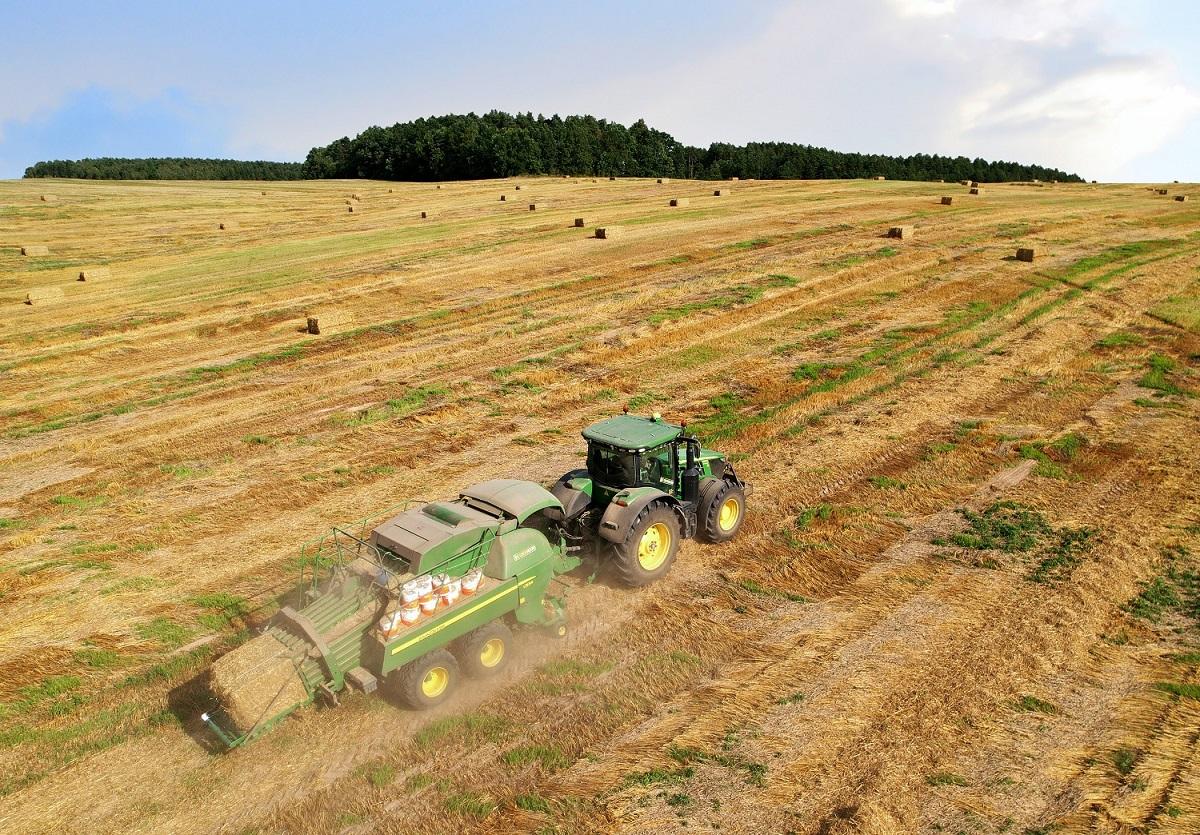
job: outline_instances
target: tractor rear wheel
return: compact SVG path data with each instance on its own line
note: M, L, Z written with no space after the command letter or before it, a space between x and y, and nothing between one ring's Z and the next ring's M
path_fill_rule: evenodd
M732 482L715 478L708 478L701 483L698 513L699 527L704 539L712 543L722 543L733 539L739 531L745 515L746 497L743 488Z
M393 672L389 678L395 693L412 708L419 710L432 708L446 700L457 684L459 673L459 666L453 655L445 649L439 649L428 653Z
M674 510L663 504L651 504L644 509L634 521L624 541L613 546L614 563L621 580L627 586L642 586L657 580L668 572L678 550L680 538L679 522Z
M459 638L454 645L454 655L458 660L463 671L468 677L481 678L496 675L508 665L513 643L513 636L510 628L499 619L486 624Z

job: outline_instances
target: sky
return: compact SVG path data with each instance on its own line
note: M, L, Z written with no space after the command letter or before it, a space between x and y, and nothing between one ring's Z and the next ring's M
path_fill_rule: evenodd
M8 23L0 50L0 178L14 178L36 161L94 156L195 156L301 161L310 148L365 129L431 115L488 111L587 114L628 124L639 118L689 144L784 140L848 151L894 154L934 153L1043 164L1102 181L1200 181L1200 13L1194 0L692 0L611 0L601 5L557 2L329 2L248 0L193 2L0 0L0 18Z

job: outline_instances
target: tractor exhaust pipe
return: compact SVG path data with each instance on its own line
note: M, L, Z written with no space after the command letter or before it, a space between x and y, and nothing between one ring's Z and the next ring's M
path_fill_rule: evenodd
M682 493L684 502L694 503L698 501L700 477L700 472L697 465L695 452L698 442L692 438L688 438L686 444L686 466L683 476Z

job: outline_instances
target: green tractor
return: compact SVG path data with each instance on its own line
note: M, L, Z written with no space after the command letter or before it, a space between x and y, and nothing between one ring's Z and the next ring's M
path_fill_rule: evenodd
M610 559L620 579L629 586L643 586L668 573L682 539L696 537L715 544L731 540L742 527L751 486L740 479L731 463L720 453L703 448L696 438L686 433L686 426L667 423L657 413L648 418L624 414L590 425L582 434L587 443L587 468L566 473L550 488L563 510L548 509L573 554Z
M698 535L713 543L731 540L742 525L749 488L721 454L705 449L680 426L625 414L596 423L582 433L588 443L587 469L567 473L550 490L530 482L499 478L468 487L454 500L407 505L402 512L363 522L352 530L337 529L301 548L302 563L313 570L301 577L297 607L284 606L260 634L217 660L208 673L207 689L213 700L200 718L225 747L234 748L259 737L295 710L315 701L337 706L342 692L351 687L369 693L382 688L415 709L428 709L446 700L461 678L483 678L500 672L511 656L514 627L539 627L560 638L566 631L564 595L551 594L558 576L577 569L585 557L612 560L620 577L631 586L645 585L668 572L682 539Z

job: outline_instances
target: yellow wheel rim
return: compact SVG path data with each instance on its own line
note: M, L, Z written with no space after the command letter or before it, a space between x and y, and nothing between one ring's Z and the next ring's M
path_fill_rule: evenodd
M505 653L504 641L500 638L494 638L486 641L481 650L479 658L481 665L488 668L492 668L498 665L503 658Z
M430 669L426 674L421 683L421 690L424 696L431 699L439 696L447 689L449 682L449 671L444 667L438 666Z
M652 571L660 567L665 561L670 551L672 542L670 529L663 523L656 523L648 528L644 533L639 543L638 552L638 562L644 570Z
M722 503L719 513L718 522L720 529L727 532L734 527L740 516L740 503L736 498L732 497Z

